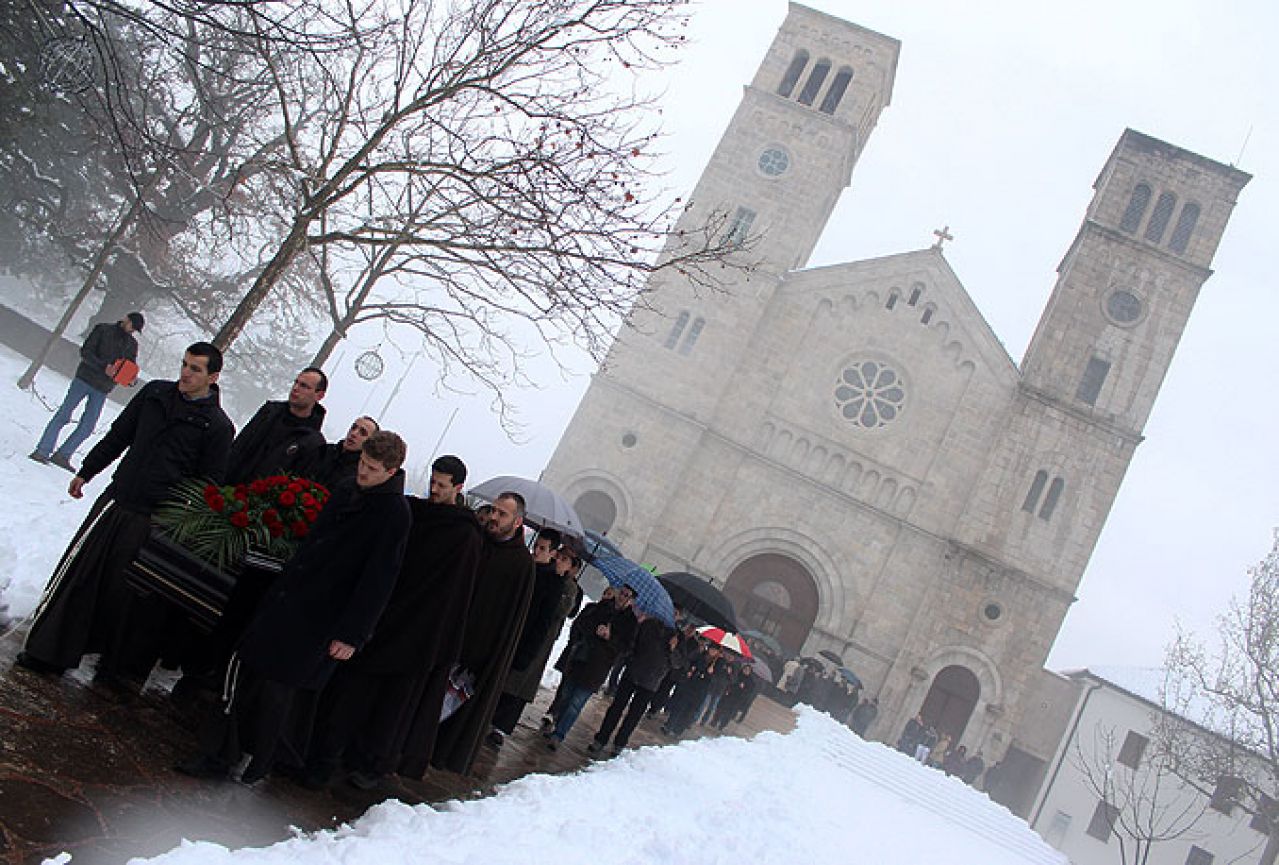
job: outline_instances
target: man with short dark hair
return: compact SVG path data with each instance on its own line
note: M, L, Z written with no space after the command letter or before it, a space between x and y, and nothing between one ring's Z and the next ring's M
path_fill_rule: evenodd
M379 430L377 422L369 416L361 416L353 421L346 435L340 441L325 445L316 459L309 473L312 480L321 484L331 491L340 483L353 482L363 444L368 438Z
M382 430L365 441L354 485L338 488L265 599L239 646L227 678L235 683L223 709L205 728L203 755L176 767L185 773L205 777L225 777L239 759L241 747L254 757L239 780L250 785L270 773L296 704L316 697L340 664L349 661L367 645L396 583L412 519L403 494L406 445L398 435ZM290 743L298 750L306 748L303 740Z
M321 431L326 411L320 403L327 391L327 376L318 368L308 367L297 374L286 401L267 401L243 428L233 443L227 474L227 483L241 483L281 473L307 476L326 445Z
M446 455L433 461L429 498L405 497L413 518L404 559L393 591L370 642L351 664L342 667L322 697L313 748L302 781L307 787L319 787L326 783L340 759L353 770L349 781L359 788L373 788L380 777L398 768L405 756L425 766L434 742L449 673L457 659L483 544L483 533L471 509L455 504L466 478L466 466L456 456Z
M123 454L111 482L95 504L69 546L45 590L18 665L41 672L60 673L79 664L84 653L102 652L98 674L121 672L143 679L154 661L156 630L153 622L130 621L130 613L145 608L125 583L124 568L133 560L149 532L151 511L168 497L174 484L185 477L221 481L235 428L220 407L216 382L222 366L222 353L209 342L197 342L186 349L178 381L155 380L145 385L123 410L100 442L88 453L67 491L74 498L82 498L84 486Z
M99 418L107 396L116 384L116 375L125 361L136 366L138 344L134 335L142 331L145 323L141 312L131 312L118 322L97 324L80 348L81 360L61 405L47 425L30 459L42 463L51 463L74 473L70 460L75 451L90 437ZM75 428L62 445L57 447L58 436L81 401L85 401L85 407Z
M436 767L465 774L469 772L483 739L489 732L492 718L528 612L534 581L533 559L524 541L525 501L517 492L500 493L493 503L493 509L486 527L486 541L467 618L458 664L474 679L473 693L450 718L441 723L430 761ZM406 766L410 775L427 766L411 761Z

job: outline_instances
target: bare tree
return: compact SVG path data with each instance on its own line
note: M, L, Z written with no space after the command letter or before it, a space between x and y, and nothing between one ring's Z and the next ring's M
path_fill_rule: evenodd
M1275 803L1279 796L1279 532L1266 558L1249 570L1250 584L1246 598L1233 600L1218 621L1216 640L1212 646L1190 633L1179 632L1166 654L1166 667L1176 675L1176 688L1170 688L1166 700L1202 717L1220 736L1197 742L1173 743L1179 750L1180 771L1203 778L1232 780L1238 785L1238 802L1269 827L1267 842L1259 860L1262 865L1273 865L1279 857L1279 826L1276 822Z
M448 6L403 0L392 12L385 3L349 4L349 28L362 34L356 49L328 56L318 65L308 54L261 48L260 57L279 89L274 103L287 138L296 209L282 241L215 340L225 347L236 340L261 302L292 267L328 246L327 260L357 269L351 279L326 283L335 337L357 323L375 319L420 330L440 360L455 364L496 391L517 367L521 343L506 328L528 326L547 344L565 338L601 357L620 318L639 299L652 272L677 269L693 283L714 287L724 266L743 267L738 247L724 237L719 213L670 237L673 213L646 199L655 133L648 126L652 106L636 94L626 76L662 61L681 40L680 0L478 0ZM308 125L291 111L301 90L326 100L329 109Z
M1209 800L1186 786L1162 751L1149 748L1134 768L1118 760L1119 744L1115 730L1097 725L1090 748L1079 742L1071 758L1081 773L1084 782L1106 810L1110 830L1117 840L1120 863L1124 865L1145 865L1158 844L1188 836L1205 813Z

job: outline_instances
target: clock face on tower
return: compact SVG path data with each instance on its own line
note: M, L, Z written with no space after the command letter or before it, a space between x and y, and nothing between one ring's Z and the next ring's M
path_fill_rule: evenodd
M763 150L758 159L758 170L767 177L778 177L788 170L790 163L790 158L786 151L779 147L773 146Z

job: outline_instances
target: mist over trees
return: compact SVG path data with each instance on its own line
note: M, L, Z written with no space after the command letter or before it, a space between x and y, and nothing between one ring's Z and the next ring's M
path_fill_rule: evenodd
M621 317L642 295L650 273L667 268L712 289L726 267L750 267L743 253L724 239L722 213L672 234L681 204L661 201L653 186L658 112L639 85L645 72L672 61L682 40L685 0L538 0L217 2L73 0L10 5L0 21L0 110L11 119L0 132L0 269L30 281L71 315L76 297L100 305L98 320L113 320L134 307L173 317L172 330L215 339L260 379L313 359L324 362L340 340L361 324L414 334L442 374L485 386L497 397L522 376L528 348L571 344L601 358Z

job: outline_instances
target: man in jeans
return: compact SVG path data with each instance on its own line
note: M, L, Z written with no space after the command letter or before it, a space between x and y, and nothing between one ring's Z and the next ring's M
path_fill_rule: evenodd
M141 312L129 312L120 322L96 325L80 349L81 360L62 403L45 429L30 459L43 464L50 463L74 473L70 458L81 444L91 435L100 416L107 395L115 385L114 375L120 361L125 360L136 363L137 343L133 333L143 331L144 319ZM83 400L85 406L77 425L65 442L58 448L57 439L63 427L70 422L73 412Z
M564 705L553 730L548 737L547 748L555 751L564 740L591 696L601 687L618 656L631 648L639 623L631 608L637 593L632 586L623 584L614 601L601 601L584 609L575 620L570 632L570 645L569 662L564 677L567 687Z

